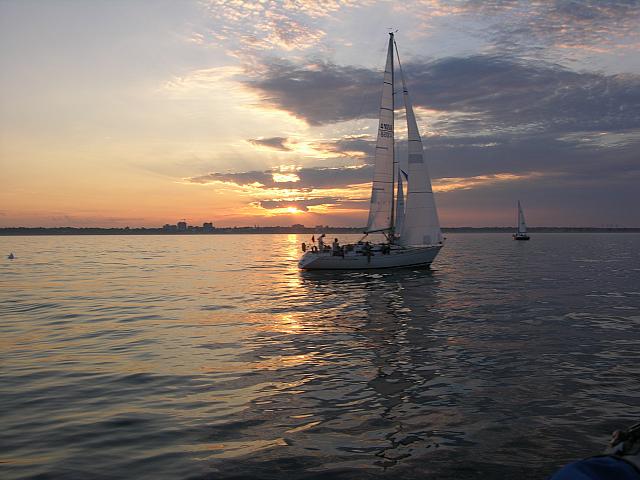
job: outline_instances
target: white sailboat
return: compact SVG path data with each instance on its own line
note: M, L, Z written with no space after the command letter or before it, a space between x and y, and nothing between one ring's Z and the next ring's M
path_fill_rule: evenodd
M513 234L513 240L531 240L527 233L527 229L524 214L519 199L517 203L518 209L518 213L517 230L515 234Z
M429 175L423 152L423 146L398 56L398 66L402 82L404 104L408 131L408 171L406 175L406 197L404 191L401 171L395 156L394 115L395 108L394 95L395 82L394 61L394 50L397 57L397 48L393 33L390 32L379 115L379 124L375 155L374 172L369 214L365 237L356 244L328 247L321 243L308 251L303 243L304 252L297 265L304 270L371 269L430 265L444 244ZM381 233L387 238L385 242L375 244L364 240L370 233ZM398 192L394 196L394 186Z

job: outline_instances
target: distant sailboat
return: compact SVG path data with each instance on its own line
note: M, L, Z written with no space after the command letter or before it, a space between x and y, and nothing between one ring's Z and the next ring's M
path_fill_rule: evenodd
M309 251L303 243L304 254L298 262L299 268L307 270L326 269L367 269L418 266L429 266L444 245L429 174L423 153L423 147L398 55L398 65L401 78L408 133L408 173L401 172L395 156L394 121L395 104L394 99L395 76L394 67L394 46L397 57L397 48L393 33L390 33L379 115L378 133L375 154L374 172L368 222L364 237L372 233L383 233L387 242L373 244L363 239L359 243L340 246L336 240L331 248L322 244L312 246ZM403 174L406 180L406 197L402 179Z
M530 240L530 236L526 233L527 229L524 214L519 200L517 204L518 208L518 217L517 230L515 234L513 234L513 240Z

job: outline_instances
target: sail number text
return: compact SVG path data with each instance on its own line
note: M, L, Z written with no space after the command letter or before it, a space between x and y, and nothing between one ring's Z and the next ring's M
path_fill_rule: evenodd
M380 128L379 133L380 137L393 137L393 126L392 124L384 123L380 123Z

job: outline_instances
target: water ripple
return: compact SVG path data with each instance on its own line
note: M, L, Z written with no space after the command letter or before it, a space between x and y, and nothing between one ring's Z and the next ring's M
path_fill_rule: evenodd
M640 235L538 235L526 245L499 234L451 235L433 269L372 272L299 272L294 264L303 238L296 236L47 237L1 238L5 251L15 251L17 260L0 263L0 339L2 343L0 401L2 478L99 478L178 479L247 478L543 478L561 464L602 450L610 432L640 417L640 360L637 348L640 328Z

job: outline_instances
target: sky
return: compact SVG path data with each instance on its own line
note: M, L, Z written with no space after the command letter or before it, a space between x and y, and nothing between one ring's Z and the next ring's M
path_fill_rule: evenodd
M216 226L253 225L361 226L366 223L378 111L389 28L396 30L398 49L422 135L442 226L515 226L517 199L522 201L529 226L640 226L640 1L427 0L393 1L96 0L0 0L0 226L158 226L184 219L192 225L212 220ZM406 154L406 130L400 111L396 118L399 157Z

